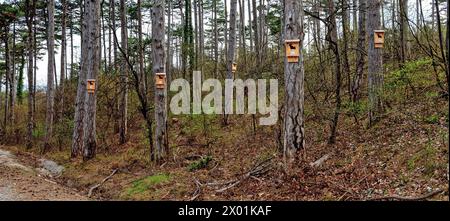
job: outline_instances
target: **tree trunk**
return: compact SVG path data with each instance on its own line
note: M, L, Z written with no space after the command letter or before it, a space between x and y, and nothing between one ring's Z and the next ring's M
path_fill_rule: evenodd
M369 99L368 108L369 127L378 121L383 111L382 94L383 79L383 75L382 48L374 48L374 30L380 29L380 0L368 0L367 21L366 27L367 27L369 47L368 48L368 95Z
M50 147L50 140L52 136L53 130L54 106L54 98L55 94L54 90L55 72L54 66L55 62L54 43L54 18L55 4L54 0L48 0L48 34L47 38L48 54L48 64L47 87L47 91L46 96L47 100L46 111L46 132L44 148L43 147L42 152L44 152Z
M237 0L231 0L230 4L230 22L229 33L228 42L227 61L226 65L227 69L227 72L226 79L233 79L232 66L234 61L236 40L236 20L237 4ZM223 123L226 125L228 124L228 114L224 111ZM225 100L225 107L232 104L227 103L230 101Z
M358 31L359 31L357 44L356 57L357 61L356 62L356 74L352 82L352 88L351 92L352 98L352 102L356 103L359 99L359 95L358 93L361 83L363 77L365 58L365 53L366 49L365 45L366 33L366 27L365 29L366 21L366 0L359 0L359 13L358 26L359 24Z
M350 38L349 39L350 29L350 21L349 10L350 6L349 1L351 0L342 0L343 9L342 14L343 37L343 52L342 50L343 56L343 73L347 78L347 85L349 94L351 94L351 76L349 60L348 52L349 48L349 44Z
M305 139L303 113L304 107L304 77L303 54L301 53L303 46L304 33L303 29L303 2L294 0L285 0L284 13L285 13L284 32L285 40L298 39L300 40L300 53L298 62L294 63L289 63L286 57L284 62L285 92L285 103L284 126L284 149L283 153L285 158L294 159L297 151L305 147Z
M101 33L102 40L102 44L100 45L100 53L103 52L103 56L104 72L106 72L107 68L107 63L106 38L106 32L104 14L104 0L102 0L100 5L101 15L100 13L101 19L101 25L102 31L101 29L102 35ZM101 46L101 45L103 45L103 49ZM100 56L100 60L102 59ZM99 39L100 41L100 38Z
M74 13L69 13L70 27L70 45L71 49L70 66L70 80L74 79L74 53L73 36L73 26L74 24L72 14Z
M58 118L61 123L63 119L64 101L64 88L66 73L66 15L67 7L66 0L62 0L61 5L62 3L62 8L61 27L62 31L61 38L61 63L60 76L59 97L59 105L58 111L59 109Z
M450 61L450 33L449 29L450 25L450 0L447 0L447 28L446 35L447 41L446 39L447 49L447 61ZM450 66L447 62L447 94L449 94L449 96L448 96L450 99Z
M226 62L228 51L228 33L228 17L227 0L224 0L224 17L225 21L224 28L224 46L225 44L224 50L225 48L224 56L225 64Z
M194 70L197 70L198 66L198 59L199 45L200 47L199 40L199 29L198 22L199 24L198 14L198 10L197 1L199 0L193 0L194 21L194 34L195 44L194 59L195 57L194 66Z
M164 21L165 20L164 13L165 10L164 5L164 0L155 0L152 9L152 56L153 72L156 76L157 73L164 73L165 56L164 47L164 40L165 30ZM165 85L163 89L155 88L155 117L156 121L155 136L155 153L151 153L157 161L165 157L168 151L167 119L167 86Z
M254 35L254 46L256 54L256 57L259 58L259 52L260 54L259 47L259 37L258 24L257 7L256 0L252 0L253 14L253 22L252 27ZM257 65L258 67L258 64Z
M408 35L409 31L408 24L408 0L399 0L400 14L400 31L401 51L401 61L403 65L408 58ZM380 17L379 14L378 17Z
M112 49L113 45L112 31L112 17L114 12L112 10L111 0L109 0L108 21L107 20L108 26L108 68L111 75L112 59Z
M240 46L242 47L243 57L243 63L246 64L246 44L245 21L245 5L243 1L244 0L239 0L240 14L239 12L240 18L240 28L241 42ZM246 66L247 65L244 65L244 69ZM244 71L243 71L244 73L246 72Z
M15 62L16 54L16 21L13 21L12 49L11 54L9 57L10 61L9 60L10 70L10 95L9 120L11 125L15 125L15 113L16 93L17 86L16 81L16 66Z
M171 25L172 5L172 1L170 0L168 2L168 13L167 36L167 42L166 49L167 53L166 68L167 82L169 86L172 79L171 67L172 63L172 59L171 48L172 40L171 31L172 33ZM142 0L138 0L138 5L140 5L140 1ZM141 20L140 18L139 22L141 23ZM141 29L141 24L140 25L139 23L139 25Z
M198 9L199 25L199 50L198 54L199 58L200 71L203 72L204 53L204 30L203 5L203 0L199 0L198 4L199 10Z
M446 75L447 83L448 88L450 88L450 80L449 65L448 65L445 53L445 48L443 40L442 32L442 28L440 14L439 2L435 0L436 15L438 31L439 41L439 45L441 53L443 64L444 62L444 70ZM448 32L448 28L447 31ZM447 34L448 37L448 33Z
M218 65L219 61L218 48L218 36L217 17L217 0L213 0L213 13L214 19L213 23L214 33L214 78L217 78L218 76Z
M10 51L9 38L9 34L10 28L8 23L4 27L4 33L3 40L5 45L4 49L5 57L4 55L5 63L5 104L4 109L3 124L6 131L8 124L9 126L9 114L10 100L11 102L10 96L11 76L11 70L10 65L11 67Z
M357 16L358 0L353 0L352 7L353 5L352 10L353 14L352 15L353 21L352 19L353 25L353 33L355 33L356 34L358 30L358 20Z
M251 53L253 50L253 41L252 26L252 22L251 5L251 1L249 0L247 0L248 6L247 4L248 12L248 16L249 30L249 34L250 46L249 44L250 49L249 49ZM245 1L244 2L245 4Z
M137 4L138 22L138 45L139 67L139 79L141 86L145 92L147 90L146 79L144 69L144 49L142 37L142 14L141 9L142 11L141 4L141 0L138 0Z
M74 127L72 139L71 158L77 157L83 149L84 141L83 136L84 138L84 132L86 121L85 122L86 107L85 105L87 93L87 72L79 70L78 78L77 95L76 99L74 119ZM82 32L83 38L81 42L81 62L87 59L89 50L85 49L85 48L89 42L89 38L83 36L86 34ZM81 26L83 30L89 28L87 22L83 20ZM89 36L89 32L85 35ZM89 2L91 0L86 0Z
M336 85L335 88L336 104L331 126L331 133L328 142L330 144L334 144L336 139L336 134L341 105L341 98L340 94L341 84L341 65L339 48L338 44L337 29L336 17L334 11L335 11L334 0L329 0L329 13L330 17L328 31L328 41L332 50L334 54L335 62L335 71L334 69L335 75L335 81ZM346 28L344 28L345 33ZM343 16L346 17L346 15ZM348 66L348 60L347 63Z
M81 71L80 75L86 76L86 78L96 80L98 74L100 69L100 57L101 53L100 46L100 26L101 28L100 19L100 0L86 0L85 3L83 27L84 25L84 31L82 35L82 39L83 43L82 50ZM86 111L84 115L84 119L83 152L83 160L91 159L95 156L96 150L96 99L97 89L92 93L87 93L85 96L84 108ZM99 87L97 83L95 87Z
M126 15L127 9L125 0L120 0L120 8L121 30L121 48L126 53L122 56L127 57L122 59L120 78L121 80L119 110L120 114L119 137L119 143L124 144L127 140L127 121L128 99L128 66L125 60L128 58L128 40L127 23L127 19Z

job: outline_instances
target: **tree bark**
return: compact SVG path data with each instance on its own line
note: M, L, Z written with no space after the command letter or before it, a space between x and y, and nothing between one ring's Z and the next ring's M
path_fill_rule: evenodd
M448 65L445 53L445 47L443 41L441 20L440 13L439 2L435 0L436 15L438 31L439 41L439 45L441 53L443 64L444 62L444 70L446 75L447 83L448 88L450 88L450 80L449 65ZM448 37L448 32L447 35Z
M48 54L48 64L47 87L47 91L46 96L47 100L46 111L46 124L45 126L46 130L45 143L42 152L45 152L50 146L50 140L52 136L53 132L54 107L55 85L54 87L55 78L54 80L55 75L55 71L54 66L55 62L54 43L54 18L55 4L54 0L48 0L48 34L47 38Z
M368 48L368 92L369 100L368 109L369 127L378 121L383 111L382 93L383 93L382 87L383 85L383 75L382 48L374 48L374 30L380 29L380 0L368 0L367 21L366 27L367 27L369 47Z
M101 53L100 46L100 9L101 0L86 0L84 8L84 22L83 20L84 31L82 37L83 44L82 48L81 75L85 75L87 79L91 79L96 80L98 74L100 69L100 57ZM83 160L91 159L95 156L97 143L96 140L96 101L97 89L92 93L87 93L85 96L84 108L86 111L84 118L83 152ZM96 83L96 87L98 87L98 83Z
M336 104L331 126L331 133L328 142L330 144L334 144L336 139L336 134L338 123L340 113L341 103L341 97L340 93L341 85L341 66L340 53L338 44L337 29L337 25L336 21L334 1L333 0L329 0L329 18L328 37L328 41L332 50L334 54L335 64L334 63L335 81L336 85L335 88ZM344 33L346 29L344 28ZM346 15L343 16L346 17ZM348 66L348 60L347 63Z
M61 36L61 59L60 78L59 95L59 99L58 118L60 122L63 120L64 100L64 88L66 73L66 17L67 7L66 0L62 0L61 5L62 3L62 8L61 27L62 31Z
M257 7L256 0L252 0L252 4L253 10L252 9L253 17L252 23L253 21L252 27L254 35L254 46L256 54L256 57L259 58L259 52L260 54L259 45L259 37L258 24Z
M164 11L164 0L154 0L152 11L152 56L153 72L156 77L156 73L164 73L165 56L164 47L165 22ZM154 155L154 159L158 161L165 157L168 151L167 119L167 85L162 89L155 88L155 117L156 121L155 136L155 152L150 154Z
M214 77L217 78L218 76L218 65L219 61L218 46L218 36L217 17L217 0L213 0L213 16L214 22L213 20L214 36Z
M236 37L236 20L237 4L237 0L231 0L230 5L230 23L228 40L227 63L226 61L227 72L226 79L233 79L232 67L234 60L235 53ZM224 111L223 121L224 125L228 125L228 114ZM227 100L224 102L226 102L225 107L229 105Z
M400 27L401 55L401 61L403 65L408 58L408 35L409 31L408 20L408 0L399 0L400 14Z
M304 77L303 54L300 53L299 58L297 63L289 63L286 57L284 62L285 92L285 103L284 126L284 149L283 153L285 158L294 159L297 151L305 147L305 138L303 112L304 110ZM301 52L303 47L304 32L303 23L303 2L294 0L285 0L284 13L285 13L284 30L284 35L286 40L295 39L300 39L300 52Z
M10 68L10 95L9 120L11 125L15 125L15 114L16 94L17 87L16 76L16 64L15 60L16 56L16 22L14 19L13 23L12 44L12 48L11 55L9 55L9 61L8 61Z
M366 49L365 45L366 33L366 27L365 29L366 21L366 10L367 12L366 4L366 0L359 0L359 7L358 32L359 30L358 37L356 55L356 74L352 82L352 88L351 92L352 98L352 102L356 103L359 99L359 95L358 93L361 83L363 77L365 58L365 53Z
M5 64L5 101L3 121L3 125L6 131L7 127L9 124L9 112L10 104L11 98L10 100L11 74L11 70L10 65L11 67L11 61L9 38L10 24L6 24L4 27L4 33L3 40L5 45L4 50L5 56L4 54Z
M166 49L167 53L166 68L166 72L168 85L170 85L170 83L172 79L171 67L172 63L172 57L171 50L172 38L171 34L172 30L171 28L172 22L171 18L172 12L172 1L170 0L168 2L168 14L167 35L167 42ZM138 0L138 5L140 5L140 1L142 0ZM138 25L141 27L141 24Z
M119 110L120 114L119 137L119 143L122 144L126 143L127 139L127 121L128 99L128 67L126 62L126 58L123 58L121 64L121 69L120 78L121 80ZM123 56L128 58L128 41L127 22L126 11L127 13L126 0L120 0L120 7L121 29L121 48L125 53Z

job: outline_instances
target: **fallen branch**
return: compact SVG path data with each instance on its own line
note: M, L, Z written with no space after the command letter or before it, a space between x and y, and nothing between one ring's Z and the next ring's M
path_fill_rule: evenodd
M310 166L313 167L317 168L321 166L325 161L331 157L331 154L326 154L324 155L320 158L314 162L310 163Z
M206 185L208 185L225 186L221 188L214 191L218 192L223 192L239 184L250 177L256 177L261 175L269 171L271 164L271 159L273 158L269 158L252 167L249 171L245 173L239 178L229 181L221 183L210 183Z
M103 179L100 183L95 185L91 187L88 193L88 197L92 197L91 196L94 190L98 188L102 185L114 175L117 173L118 169L115 169L110 175Z
M388 200L392 200L411 201L417 201L424 200L428 198L432 197L445 191L443 189L439 189L424 195L416 197L404 197L395 195L391 196L380 197L376 198L368 199L369 201Z
M201 192L201 188L202 184L196 179L194 177L194 181L196 185L196 189L194 193L193 194L192 199L191 197L190 201L193 201L198 198L199 195L200 197Z

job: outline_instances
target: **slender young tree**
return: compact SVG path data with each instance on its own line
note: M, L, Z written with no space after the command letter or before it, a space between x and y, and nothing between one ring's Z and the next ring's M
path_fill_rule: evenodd
M61 63L60 72L60 83L58 97L59 106L58 111L59 111L58 116L60 123L63 119L64 101L64 88L66 73L66 23L67 5L66 0L62 0L61 4L62 4L61 28L61 53L60 58L61 60L60 65Z
M9 120L11 125L15 125L15 114L16 94L17 87L16 76L16 61L15 63L16 57L16 18L14 18L12 22L13 23L12 40L12 48L11 55L9 55L9 59L11 59L7 62L10 64L10 85L11 83L9 95L10 94Z
M166 67L166 71L168 84L170 84L172 77L171 69L172 59L171 50L172 38L171 33L172 35L171 25L172 19L171 21L172 13L172 1L170 0L168 2L167 9L168 7L168 13L167 36L166 50L167 52ZM138 0L139 9L140 7L140 1L142 0ZM141 21L138 22L140 22L139 26L141 27ZM139 14L139 16L140 18L141 16ZM138 13L140 14L140 11ZM142 30L139 31L142 32Z
M327 36L331 51L333 52L335 61L334 60L334 64L335 84L336 82L335 90L336 102L334 114L332 119L331 130L331 134L327 143L331 144L335 143L336 138L336 134L338 123L341 105L341 97L340 93L341 85L341 65L340 52L338 44L337 28L336 17L334 11L335 11L334 0L328 0L328 8L330 16L329 15L328 32L328 36ZM344 26L344 37L346 29ZM342 15L345 17L348 15ZM348 60L347 63L348 66ZM345 20L347 19L342 19ZM344 64L345 65L345 61Z
M446 35L447 53L447 90L447 94L450 94L450 66L448 62L450 62L450 33L449 29L450 25L450 0L447 0L447 30ZM450 99L450 96L448 96L449 97Z
M401 59L402 65L408 58L409 51L408 42L408 35L409 31L408 18L408 0L399 0L400 15L400 28L401 54ZM380 17L379 14L378 17Z
M50 147L50 140L52 136L53 129L54 109L54 104L55 88L54 84L55 80L55 64L54 41L54 27L55 23L54 20L55 4L54 0L48 0L48 31L47 37L48 57L48 64L47 87L47 91L46 96L47 100L46 117L46 125L45 123L46 131L45 142L44 147L42 150L43 152Z
M358 36L356 56L356 74L352 82L351 94L352 96L352 102L356 103L359 99L359 95L358 93L361 83L363 75L364 70L365 54L366 49L365 45L366 33L365 22L366 24L366 0L359 0L358 21Z
M165 72L165 54L164 49L165 21L164 10L165 12L164 0L154 0L152 8L152 67L154 75ZM158 161L164 157L165 157L168 151L167 119L167 85L163 89L155 88L155 117L156 121L155 136L155 153L150 153L155 156L150 158Z
M26 145L27 149L30 149L33 145L33 138L34 116L34 106L33 102L34 102L33 74L34 66L33 68L34 48L34 42L33 23L35 12L35 0L25 0L26 10L26 20L28 32L27 39L27 43L26 48L27 46L28 64L27 72L28 86L28 111Z
M237 4L237 0L231 0L230 5L230 20L229 24L230 24L229 30L228 43L227 60L226 61L227 73L226 78L229 79L233 79L232 67L234 60L235 53L236 37L236 20ZM228 124L228 116L224 110L223 124L226 125ZM232 104L228 103L229 101L226 100L225 108Z
M297 151L304 148L305 144L304 119L303 120L304 102L304 75L303 56L300 52L298 62L292 63L288 62L286 57L284 63L285 89L285 103L284 124L284 145L283 154L285 158L294 159ZM284 11L284 36L286 40L296 39L300 39L300 49L302 49L304 36L303 19L303 2L295 0L285 0Z
M119 143L124 144L127 139L127 129L128 95L128 66L125 59L128 59L128 42L127 19L126 14L127 10L126 1L124 0L120 0L120 9L121 31L121 47L125 54L122 56L127 58L122 59L120 78L121 80L120 102L119 109L120 115L119 138Z

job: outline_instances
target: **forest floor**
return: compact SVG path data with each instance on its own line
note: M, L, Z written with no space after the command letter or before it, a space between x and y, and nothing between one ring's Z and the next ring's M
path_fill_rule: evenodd
M18 201L16 200L25 201L31 201L38 200L43 201L48 200L57 201L89 200L87 198L76 192L76 190L70 189L57 183L46 176L50 175L43 173L43 168L36 168L32 165L37 165L37 163L29 157L18 157L8 151L2 150L3 146L0 146L0 201Z
M327 145L328 125L322 124L311 115L306 120L307 148L300 152L299 162L286 168L277 148L275 127L259 127L256 134L252 134L251 117L231 116L229 126L220 126L220 117L204 120L202 116L189 116L171 119L171 156L161 164L151 163L148 159L148 149L130 141L143 139L139 132L131 130L129 143L122 145L114 145L99 148L99 152L95 159L85 162L69 159L70 152L66 148L62 151L54 150L40 157L35 150L30 153L19 147L1 147L14 153L27 163L41 157L52 159L65 167L63 174L52 181L60 184L53 184L24 171L14 169L0 170L0 185L2 194L18 192L9 197L24 199L86 199L77 195L67 194L66 188L75 189L86 197L90 188L99 183L117 169L118 171L93 192L92 199L101 200L371 200L383 197L398 196L412 199L424 196L428 199L437 200L448 200L448 151L447 104L445 99L435 97L403 103L390 108L385 116L373 127L367 129L363 122L355 123L352 117L342 114L336 144ZM311 165L320 158L324 159L320 166ZM47 194L46 190L55 195Z

